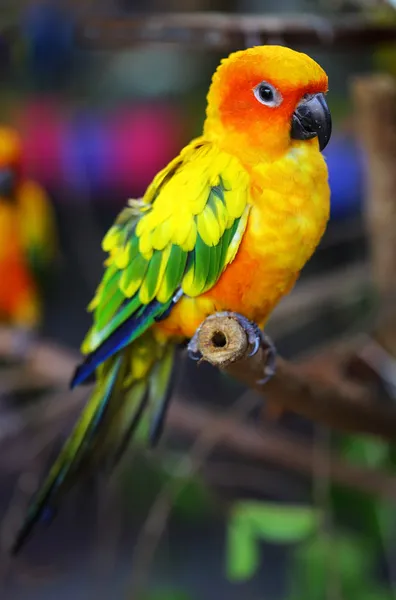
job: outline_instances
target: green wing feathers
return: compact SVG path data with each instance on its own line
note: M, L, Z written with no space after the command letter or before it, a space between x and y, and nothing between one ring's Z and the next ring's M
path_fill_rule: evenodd
M129 201L129 206L123 210L103 240L103 249L109 253L105 275L88 309L94 312L93 325L82 346L82 351L86 354L93 352L126 320L154 301L168 309L174 295L179 288L188 296L198 296L214 285L227 265L234 259L246 226L249 211L247 175L233 157L212 157L211 145L189 147L163 171L158 174L142 199Z
M104 276L88 309L93 313L93 324L82 345L85 361L77 368L72 385L84 382L95 372L95 389L79 421L33 503L14 547L19 548L37 520L41 518L47 506L53 504L61 489L68 487L89 455L105 457L111 466L118 461L132 436L145 437L155 444L161 433L173 379L175 346L172 340L160 340L151 326L157 321L164 318L183 295L197 296L214 286L224 269L234 258L245 230L249 212L248 195L248 176L234 158L216 153L212 146L199 140L189 146L153 180L142 200L130 200L103 240L103 248L108 254Z

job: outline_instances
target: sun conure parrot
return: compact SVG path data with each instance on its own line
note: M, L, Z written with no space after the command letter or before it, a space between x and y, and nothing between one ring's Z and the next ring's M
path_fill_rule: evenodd
M329 192L327 168L321 153L331 137L331 118L325 99L328 83L326 74L316 62L306 55L287 48L273 45L255 47L234 53L222 61L214 75L207 98L207 111L202 135L192 141L154 178L142 199L129 201L103 240L103 249L109 253L103 278L89 307L93 314L93 324L81 347L85 358L74 374L71 387L95 380L94 390L72 434L32 503L13 549L18 550L36 521L48 513L60 491L72 481L88 457L105 457L112 466L119 457L144 415L149 424L149 439L154 445L162 430L174 367L176 344L190 338L207 315L220 311L234 311L263 327L276 304L291 289L304 265L315 249L324 231L329 215Z
M54 259L55 253L55 229L52 208L45 192L38 184L24 177L22 163L22 151L20 138L12 128L2 126L0 130L0 321L9 324L19 332L20 341L29 337L29 332L33 332L41 323L42 313L39 280Z

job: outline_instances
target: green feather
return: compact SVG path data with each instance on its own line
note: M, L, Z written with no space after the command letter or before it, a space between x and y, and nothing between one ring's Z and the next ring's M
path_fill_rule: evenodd
M114 468L119 461L126 450L129 442L140 423L149 398L148 393L149 382L146 378L133 383L129 390L124 393L122 401L108 429L107 439L104 443L110 448L110 456L106 461L108 470Z
M102 303L100 302L95 312L95 326L100 329L110 320L120 307L125 298L120 289L119 288L119 283L121 272L118 272L116 277L104 288L101 295L106 300Z
M218 185L211 188L211 192L218 197L221 201L225 202L224 192L225 190L220 176L220 180Z
M129 245L129 260L130 262L134 260L138 254L139 250L139 238L135 235L134 235L130 238ZM134 233L135 228L135 226L133 231Z
M149 263L150 262L140 254L137 255L128 266L124 269L120 283L125 295L129 297L133 296L137 292L146 273Z
M198 233L194 252L194 281L193 285L194 289L194 295L198 295L200 293L204 290L208 275L209 271L211 248L205 244Z
M221 273L225 265L226 258L229 246L236 231L239 223L240 219L236 219L233 224L230 228L226 229L220 241L221 245L221 253L219 263L219 269Z
M155 296L158 284L158 279L162 258L162 251L155 250L149 264L146 275L139 291L140 297L143 302L144 299L144 304L148 304Z
M205 289L210 289L216 282L220 274L220 270L221 248L222 250L221 242L221 238L217 245L210 248L210 259L208 273L205 285Z
M13 546L12 552L16 553L47 506L58 495L60 488L66 485L84 457L93 437L96 433L102 419L115 385L122 361L122 357L118 357L112 364L101 384L96 386L95 391L91 397L72 433L65 444L42 486L39 490L28 512L25 520Z
M186 267L187 253L178 246L173 243L171 250L166 269L162 286L166 285L166 294L161 294L161 300L164 302L170 299L179 285Z
M100 328L96 322L95 323L94 328L91 334L92 338L92 344L91 351L95 350L101 343L119 327L122 323L139 309L141 305L138 295L136 295L128 301L108 322L104 323ZM122 298L125 302L125 297Z

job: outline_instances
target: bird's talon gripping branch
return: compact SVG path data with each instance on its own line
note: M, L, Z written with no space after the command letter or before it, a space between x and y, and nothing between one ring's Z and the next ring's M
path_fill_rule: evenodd
M198 348L197 348L196 333L193 338L191 340L188 346L187 352L190 359L196 362L198 362L202 359L202 355Z
M264 370L265 377L256 382L260 385L264 385L268 380L272 378L275 373L276 367L276 349L272 341L260 328L257 324L235 313L231 313L239 322L243 327L248 337L249 345L253 347L247 357L253 357L259 350L261 348L266 352L266 364Z
M271 339L260 329L258 325L240 314L228 311L224 311L209 316L198 328L188 345L188 356L196 361L205 360L216 366L224 366L232 362L245 358L253 358L262 348L265 358L264 377L256 382L260 385L264 385L275 373L276 359L276 349Z
M261 335L261 346L266 353L266 364L264 369L264 373L265 377L257 381L258 385L263 385L269 381L274 375L276 371L276 358L277 354L275 346L272 341L270 337L265 334L262 330L259 330Z

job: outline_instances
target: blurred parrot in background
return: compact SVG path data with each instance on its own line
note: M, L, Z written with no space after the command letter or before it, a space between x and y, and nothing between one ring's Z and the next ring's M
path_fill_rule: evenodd
M331 136L331 116L325 100L328 84L326 73L316 62L306 55L284 47L272 45L255 47L234 53L222 61L213 78L208 95L206 118L202 135L192 141L154 179L141 199L130 200L104 238L103 249L109 253L103 278L89 307L93 315L93 324L81 347L85 358L73 377L72 386L94 381L94 389L77 425L31 504L13 547L14 553L19 549L38 519L50 515L60 491L71 484L82 467L91 460L114 467L133 435L147 434L152 446L156 443L162 431L175 367L175 350L178 344L188 340L207 316L218 311L233 311L263 327L279 300L291 290L302 268L319 243L329 217L330 199L327 168L321 153Z
M11 128L2 126L0 130L0 321L15 328L17 346L14 351L23 353L27 346L22 342L26 342L41 323L42 311L39 287L39 282L54 259L56 243L54 219L51 205L44 190L36 183L25 178L23 174L21 141L17 133Z

